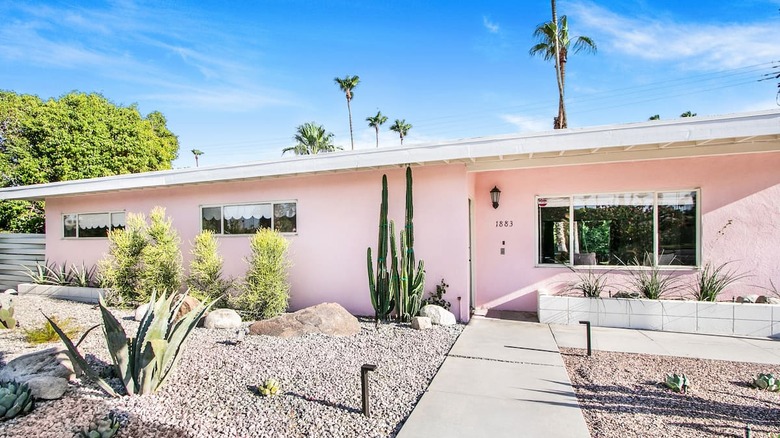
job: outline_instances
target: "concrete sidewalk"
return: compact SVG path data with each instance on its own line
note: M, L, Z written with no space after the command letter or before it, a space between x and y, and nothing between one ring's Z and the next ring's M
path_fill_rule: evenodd
M548 326L541 324L474 317L459 337L445 361L398 435L405 438L433 436L452 437L467 437L484 436L493 438L526 436L563 437L590 437L589 431L583 417L555 341Z
M755 338L698 334L677 333L602 327L592 327L592 347L594 351L609 351L660 355L731 361L776 364L780 363L780 341L767 338ZM572 348L586 348L586 330L584 325L565 325L549 324L550 329L558 346Z

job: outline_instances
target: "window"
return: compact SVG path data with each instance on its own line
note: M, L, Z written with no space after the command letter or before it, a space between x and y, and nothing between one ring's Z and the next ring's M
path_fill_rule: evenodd
M201 207L201 226L203 230L209 230L217 234L252 234L261 229L268 228L284 233L297 233L297 204L293 202L275 203L243 204Z
M696 266L698 258L697 242L698 238L698 192L690 190L670 192L646 192L580 195L559 197L537 198L539 248L538 264L559 264L612 266L636 263L644 264Z
M109 230L121 229L125 229L125 212L106 212L104 213L97 213L77 214L73 213L67 214L63 214L63 237L68 238L106 238Z

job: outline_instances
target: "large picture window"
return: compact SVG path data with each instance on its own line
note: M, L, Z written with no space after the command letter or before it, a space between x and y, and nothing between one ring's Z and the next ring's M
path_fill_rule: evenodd
M209 230L217 234L252 234L261 229L266 228L273 229L282 233L297 233L297 204L293 202L279 202L276 203L238 204L232 205L210 206L201 207L201 226L203 230Z
M77 214L75 213L63 214L63 237L68 238L105 238L110 230L121 229L125 229L125 212L107 212L103 213L93 213Z
M698 192L694 190L668 192L644 192L582 195L537 198L538 221L538 263L601 266L612 266L634 264L644 264L694 266L698 265Z

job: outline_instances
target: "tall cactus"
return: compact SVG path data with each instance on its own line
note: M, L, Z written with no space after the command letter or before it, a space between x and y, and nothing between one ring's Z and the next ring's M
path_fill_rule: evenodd
M380 318L385 319L392 311L395 306L395 302L393 298L393 291L396 287L394 277L387 269L388 237L389 233L387 216L388 212L388 200L387 179L386 175L383 175L382 182L382 197L380 209L378 242L376 266L376 278L375 275L372 260L372 252L370 246L367 250L367 267L369 283L369 290L372 305L375 311L376 325L378 326ZM391 237L391 242L394 248L394 238ZM393 265L395 265L395 258L393 255ZM396 252L393 247L393 254ZM390 226L392 229L392 221Z
M413 183L411 167L406 168L406 200L405 227L400 233L400 260L395 254L395 244L393 250L394 266L397 262L398 269L393 271L398 273L398 280L395 292L397 304L397 315L400 321L408 321L419 313L424 291L425 273L422 259L415 268L413 214Z

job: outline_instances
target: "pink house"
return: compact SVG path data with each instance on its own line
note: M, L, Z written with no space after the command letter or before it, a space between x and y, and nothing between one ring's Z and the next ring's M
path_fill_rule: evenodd
M46 201L46 256L50 261L95 264L107 249L106 228L123 225L125 212L145 212L158 205L166 208L182 238L186 267L193 237L203 228L216 231L228 274L239 277L245 272L249 233L259 227L274 227L291 240L291 310L327 301L339 302L354 314L373 314L367 290L366 248L376 244L382 173L388 175L391 220L404 221L404 167L413 166L414 180L416 255L426 262L428 292L443 278L451 286L447 294L455 314L467 320L471 311L500 310L536 311L538 291L555 290L572 274L562 263L577 269L608 270L619 277L625 268L620 263L646 259L690 278L705 262L727 263L752 277L730 293L762 293L772 278L780 286L780 111L727 115L460 140L416 147L393 147L281 159L273 161L147 173L1 189L0 199L42 199Z

